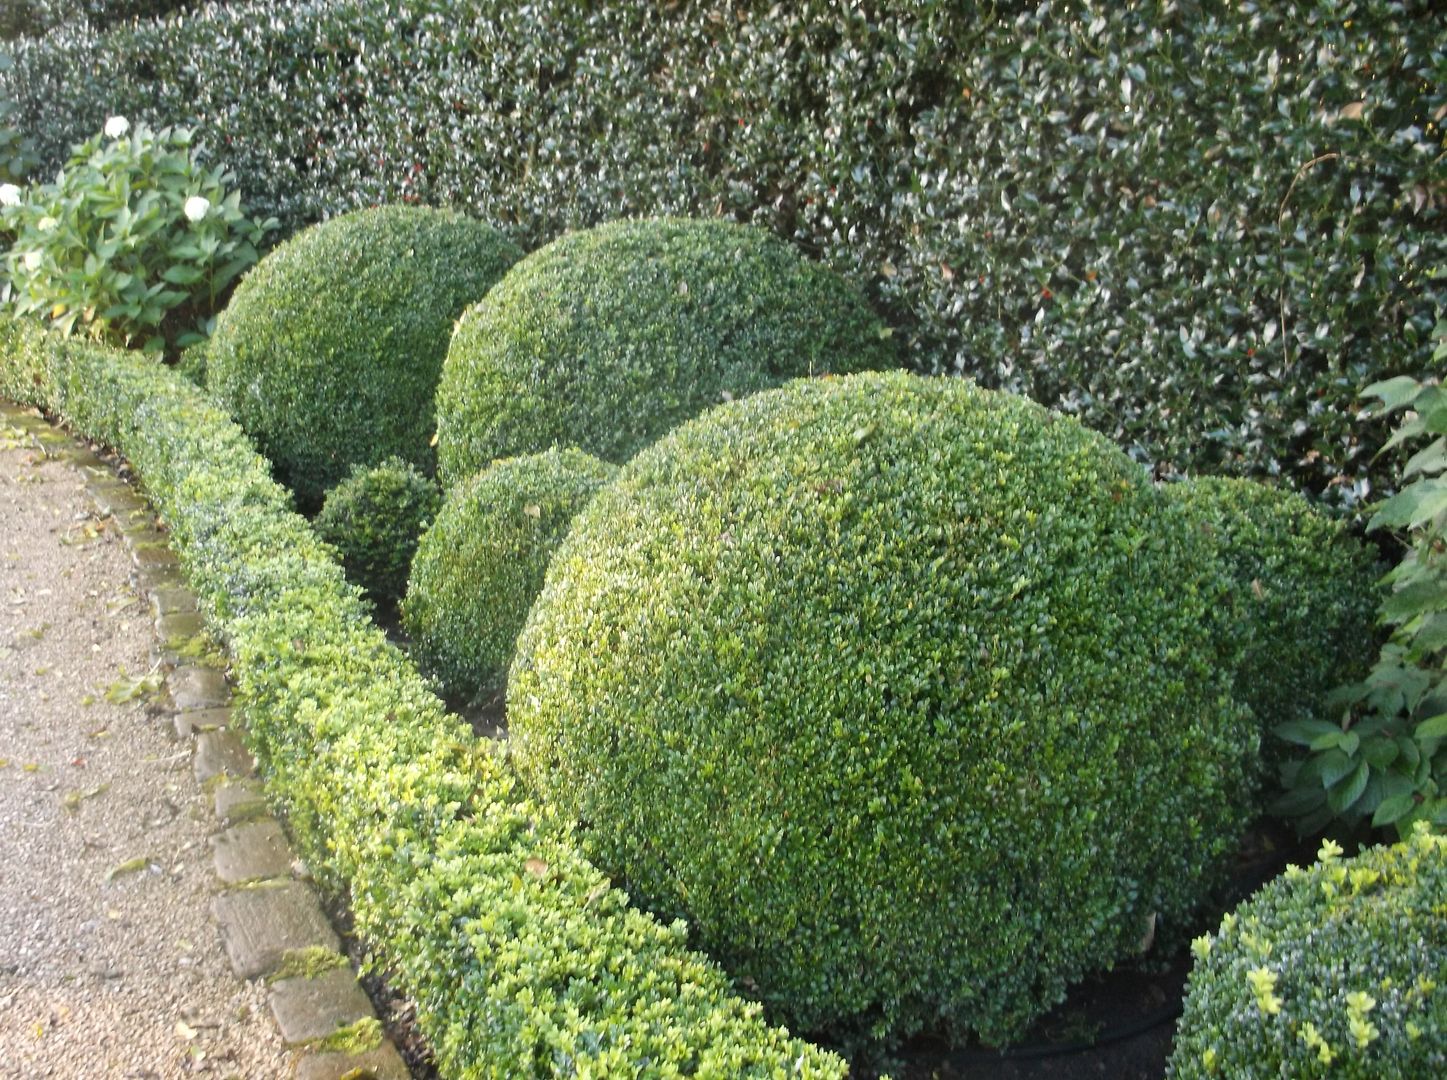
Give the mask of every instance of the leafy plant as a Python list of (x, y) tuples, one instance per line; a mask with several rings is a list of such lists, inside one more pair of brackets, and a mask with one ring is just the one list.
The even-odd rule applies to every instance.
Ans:
[(1229, 584), (1208, 540), (1132, 461), (1103, 437), (1016, 395), (984, 390), (969, 381), (892, 372), (798, 379), (707, 411), (632, 458), (580, 513), (554, 557), (518, 642), (507, 685), (511, 756), (544, 803), (578, 823), (583, 849), (656, 911), (685, 917), (698, 940), (795, 1030), (827, 1030), (844, 1040), (892, 1040), (933, 1024), (999, 1044), (1015, 1038), (1079, 979), (1134, 954), (1150, 918), (1177, 932), (1228, 861), (1253, 810), (1259, 730), (1236, 700), (1218, 619)]
[(1297, 493), (1243, 478), (1198, 477), (1162, 486), (1165, 494), (1177, 502), (1213, 545), (1231, 577), (1229, 633), (1248, 642), (1235, 673), (1235, 695), (1257, 715), (1265, 764), (1273, 774), (1291, 749), (1269, 732), (1288, 721), (1323, 717), (1327, 695), (1344, 680), (1364, 676), (1377, 649), (1372, 627), (1376, 604), (1372, 586), (1380, 571), (1374, 552), (1341, 521)]
[(539, 592), (549, 563), (579, 510), (617, 473), (617, 467), (571, 447), (498, 461), (451, 488), (437, 518), (418, 546), (402, 608), (403, 622), (412, 638), (412, 656), (421, 670), (439, 680), (450, 696), (469, 697), (501, 689), (505, 682), (516, 639)]
[(255, 441), (305, 508), (311, 508), (356, 465), (372, 465), (395, 455), (426, 472), (433, 471), (434, 395), (458, 315), (488, 292), (523, 253), (492, 226), (462, 214), (430, 208), (392, 205), (345, 214), (298, 233), (269, 253), (239, 286), (205, 348), (205, 383)]
[(1442, 1075), (1447, 1055), (1447, 997), (1443, 958), (1447, 953), (1447, 841), (1419, 823), (1404, 843), (1368, 848), (1351, 859), (1342, 859), (1343, 848), (1329, 841), (1322, 845), (1315, 864), (1305, 869), (1292, 866), (1223, 919), (1217, 932), (1193, 941), (1195, 957), (1168, 1072), (1169, 1080), (1252, 1080), (1270, 1077), (1349, 1080), (1409, 1080)]
[(183, 20), (117, 27), (102, 35), (70, 26), (17, 46), (16, 72), (3, 78), (50, 168), (110, 111), (198, 124), (214, 157), (257, 185), (247, 196), (293, 228), (363, 205), (412, 200), (455, 207), (503, 228), (529, 251), (569, 230), (642, 215), (724, 216), (760, 225), (860, 283), (918, 371), (958, 372), (1059, 406), (1161, 471), (1268, 478), (1341, 505), (1377, 499), (1395, 479), (1389, 462), (1373, 457), (1386, 433), (1355, 423), (1356, 390), (1372, 381), (1425, 369), (1440, 284), (1423, 278), (1447, 253), (1441, 143), (1447, 108), (1439, 14), (1433, 0), (1286, 0), (1240, 4), (973, 4), (615, 0), (279, 0), (266, 4), (204, 5)]
[[(1346, 710), (1341, 724), (1304, 720), (1279, 726), (1276, 734), (1309, 749), (1310, 757), (1288, 765), (1284, 778), (1289, 790), (1277, 808), (1300, 819), (1302, 830), (1318, 828), (1334, 818), (1353, 823), (1368, 819), (1374, 827), (1394, 827), (1404, 837), (1416, 820), (1427, 820), (1438, 828), (1447, 827), (1447, 394), (1438, 380), (1422, 381), (1403, 376), (1369, 385), (1362, 394), (1379, 402), (1379, 415), (1405, 411), (1405, 418), (1386, 444), (1388, 448), (1426, 441), (1404, 466), (1402, 490), (1376, 507), (1368, 529), (1395, 529), (1408, 550), (1402, 561), (1381, 580), (1387, 591), (1379, 610), (1380, 619), (1392, 632), (1367, 678), (1338, 691), (1337, 701)], [(1435, 361), (1447, 360), (1447, 322), (1438, 322)]]
[(890, 333), (851, 281), (804, 258), (764, 230), (718, 220), (664, 218), (622, 221), (568, 234), (525, 257), (456, 324), (437, 388), (438, 471), (445, 488), (465, 479), (494, 460), (568, 444), (619, 463), (703, 409), (799, 377), (897, 366), (898, 354)]
[(390, 606), (400, 599), (407, 585), (408, 573), (420, 539), (437, 513), (442, 499), (434, 481), (400, 458), (391, 458), (374, 467), (356, 466), (345, 480), (329, 491), (313, 524), (319, 536), (336, 549), (349, 580), (361, 587), (373, 602)]
[[(23, 181), (37, 163), (33, 150), (33, 142), (10, 125), (17, 108), (8, 98), (0, 96), (0, 183), (13, 184)], [(11, 69), (13, 62), (8, 52), (0, 51), (0, 75)]]
[(64, 334), (79, 329), (94, 338), (117, 344), (139, 344), (147, 351), (184, 347), (208, 336), (214, 314), (234, 280), (258, 259), (258, 247), (275, 220), (258, 224), (245, 215), (229, 174), (202, 166), (192, 148), (192, 132), (183, 128), (152, 129), (112, 116), (103, 133), (76, 147), (55, 182), (27, 188), (0, 210), (15, 239), (7, 259), (13, 302), (20, 313), (42, 315)]

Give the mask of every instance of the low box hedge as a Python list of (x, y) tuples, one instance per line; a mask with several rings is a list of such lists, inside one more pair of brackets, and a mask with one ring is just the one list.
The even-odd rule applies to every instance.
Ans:
[(843, 1077), (845, 1062), (764, 1022), (760, 1007), (735, 995), (724, 972), (687, 946), (685, 924), (664, 925), (636, 910), (519, 789), (502, 755), (446, 711), (403, 655), (367, 620), (360, 598), (243, 435), (216, 405), (174, 372), (127, 353), (47, 335), (25, 323), (0, 321), (0, 394), (60, 414), (81, 433), (117, 449), (130, 460), (162, 518), (212, 629), (227, 643), (250, 742), (300, 849), (323, 883), (349, 898), (360, 936), (413, 1001), (444, 1076), (470, 1077), (647, 1075)]

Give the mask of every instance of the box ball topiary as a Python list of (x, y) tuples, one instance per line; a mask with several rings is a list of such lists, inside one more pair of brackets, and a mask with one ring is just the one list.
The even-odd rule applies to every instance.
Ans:
[(395, 456), (373, 467), (354, 466), (348, 477), (329, 491), (313, 524), (320, 537), (337, 550), (348, 579), (362, 588), (372, 601), (390, 606), (402, 597), (419, 540), (438, 512), (441, 497), (435, 483), (410, 463)]
[(1298, 494), (1240, 478), (1198, 477), (1164, 487), (1214, 543), (1233, 581), (1231, 605), (1237, 616), (1227, 632), (1249, 637), (1236, 675), (1237, 696), (1255, 712), (1261, 725), (1263, 756), (1277, 766), (1288, 756), (1289, 744), (1271, 733), (1282, 724), (1329, 719), (1326, 699), (1333, 689), (1363, 676), (1375, 655), (1378, 569), (1374, 552), (1351, 534), (1345, 522), (1320, 511)]
[(483, 296), (521, 252), (493, 227), (456, 213), (416, 207), (390, 206), (347, 214), (301, 232), (266, 256), (242, 281), (218, 321), (208, 353), (208, 386), (267, 456), (304, 506), (312, 506), (356, 464), (371, 465), (396, 455), (429, 472), (432, 466), (433, 397), (453, 324), (463, 309)]
[(1179, 1080), (1202, 1078), (1339, 1077), (1348, 1080), (1407, 1080), (1447, 1074), (1447, 838), (1432, 834), (1423, 822), (1407, 840), (1389, 847), (1374, 847), (1343, 861), (1340, 847), (1328, 841), (1311, 869), (1291, 867), (1223, 920), (1218, 932), (1192, 944), (1198, 960), (1190, 976), (1167, 1076)]
[(807, 261), (766, 231), (719, 220), (626, 220), (563, 236), (521, 261), (486, 299), (463, 315), (449, 348), (437, 394), (439, 473), (447, 487), (494, 459), (570, 444), (618, 463), (709, 406), (757, 391), (797, 376), (891, 366), (897, 362), (890, 334), (854, 286), (829, 269)]
[(571, 447), (495, 462), (449, 492), (436, 521), (422, 538), (402, 608), (403, 623), (412, 639), (412, 654), (421, 669), (439, 681), (450, 696), (468, 699), (503, 688), (516, 638), (543, 583), (546, 567), (578, 511), (615, 475), (617, 467)]
[(1122, 453), (1075, 421), (965, 380), (875, 373), (801, 381), (711, 410), (637, 455), (577, 518), (520, 636), (507, 690), (512, 752), (528, 782), (579, 824), (588, 854), (662, 916), (686, 916), (699, 942), (794, 1031), (830, 1030), (847, 1038), (902, 1036), (930, 1024), (1006, 1043), (1086, 973), (1106, 968), (1137, 948), (1150, 915), (1177, 926), (1235, 844), (1248, 815), (1257, 738), (1249, 712), (1235, 704), (1212, 613), (1227, 586), (1207, 541)]

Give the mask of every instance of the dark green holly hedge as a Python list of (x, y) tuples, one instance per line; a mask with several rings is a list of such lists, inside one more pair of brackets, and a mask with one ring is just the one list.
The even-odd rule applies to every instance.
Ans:
[(363, 589), (372, 601), (385, 605), (396, 604), (406, 590), (408, 576), (420, 539), (437, 514), (442, 499), (434, 481), (400, 458), (393, 458), (371, 467), (356, 466), (348, 477), (328, 492), (313, 524), (319, 536), (335, 548), (349, 580)]
[(4, 8), (0, 13), (0, 40), (41, 36), (58, 27), (80, 24), (95, 30), (102, 30), (143, 19), (155, 19), (198, 7), (203, 0), (6, 0)]
[(1444, 288), (1422, 272), (1447, 260), (1447, 213), (1441, 147), (1447, 81), (1440, 16), (1431, 0), (1287, 0), (1272, 4), (1193, 0), (1171, 5), (802, 1), (788, 4), (703, 0), (579, 4), (571, 0), (279, 0), (200, 11), (183, 22), (95, 33), (63, 27), (44, 42), (20, 44), (16, 70), (0, 79), (51, 168), (109, 113), (199, 127), (211, 159), (237, 173), (249, 206), (299, 225), (336, 210), (407, 198), (457, 206), (502, 226), (529, 249), (571, 228), (625, 216), (715, 213), (764, 224), (865, 285), (922, 371), (957, 371), (1061, 405), (1142, 458), (1196, 472), (1268, 475), (1346, 503), (1393, 484), (1394, 463), (1371, 461), (1386, 428), (1354, 422), (1356, 389), (1389, 374), (1426, 371), (1431, 320)]
[(776, 1077), (844, 1077), (844, 1062), (763, 1022), (758, 1006), (737, 997), (719, 968), (688, 948), (683, 924), (664, 925), (641, 913), (580, 855), (545, 809), (525, 799), (503, 755), (446, 712), (408, 661), (368, 619), (355, 591), (239, 429), (217, 405), (179, 375), (133, 354), (45, 336), (34, 327), (0, 319), (0, 394), (59, 412), (79, 431), (125, 454), (161, 517), (214, 633), (227, 644), (248, 739), (302, 854), (326, 885), (349, 899), (357, 933), (413, 1002), (442, 1074), (502, 1080), (545, 1075)]
[(1252, 708), (1259, 721), (1264, 758), (1274, 766), (1287, 758), (1290, 746), (1273, 732), (1286, 723), (1338, 721), (1328, 710), (1327, 697), (1333, 690), (1364, 675), (1376, 653), (1377, 566), (1374, 552), (1349, 532), (1345, 523), (1325, 514), (1298, 495), (1249, 480), (1201, 477), (1166, 486), (1163, 491), (1182, 506), (1215, 547), (1233, 580), (1229, 633), (1245, 641), (1236, 675), (1237, 697)]
[(452, 488), (434, 524), (422, 538), (408, 583), (401, 616), (412, 641), (411, 654), (424, 672), (438, 679), (450, 696), (471, 697), (503, 689), (517, 636), (542, 585), (547, 566), (578, 512), (616, 472), (618, 468), (577, 449), (556, 450), (498, 461)]
[(457, 324), (437, 388), (438, 470), (444, 487), (457, 483), (495, 459), (571, 444), (610, 461), (622, 462), (666, 432), (713, 405), (801, 376), (898, 366), (891, 335), (852, 285), (838, 275), (806, 260), (765, 231), (718, 220), (654, 219), (618, 222), (566, 235), (523, 259)]
[(1340, 845), (1324, 844), (1318, 862), (1306, 870), (1291, 867), (1223, 920), (1218, 932), (1194, 942), (1197, 962), (1190, 978), (1168, 1073), (1171, 1080), (1298, 1078), (1342, 1078), (1346, 1080), (1408, 1080), (1447, 1075), (1447, 837), (1432, 835), (1424, 821), (1407, 841), (1390, 847), (1375, 847), (1342, 861)]
[(354, 465), (373, 465), (392, 455), (432, 472), (433, 398), (457, 316), (486, 293), (522, 253), (491, 226), (459, 214), (416, 207), (392, 206), (348, 214), (305, 230), (272, 251), (242, 279), (205, 349), (206, 385), (252, 437), (305, 507), (318, 506), (325, 491), (343, 479)]
[(996, 1042), (1012, 1039), (1086, 973), (1107, 968), (1137, 948), (1150, 915), (1178, 930), (1234, 848), (1248, 816), (1258, 736), (1247, 711), (1236, 706), (1214, 616), (1227, 585), (1208, 542), (1124, 455), (1074, 421), (963, 379), (930, 379), (898, 372), (800, 380), (712, 410), (638, 454), (575, 520), (520, 637), (507, 687), (512, 754), (546, 801), (579, 820), (584, 848), (656, 911), (686, 916), (701, 943), (793, 1026), (895, 1038), (935, 1023)]

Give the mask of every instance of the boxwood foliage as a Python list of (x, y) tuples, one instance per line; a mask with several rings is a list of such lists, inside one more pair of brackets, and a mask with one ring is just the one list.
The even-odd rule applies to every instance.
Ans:
[(1342, 860), (1340, 847), (1327, 841), (1311, 869), (1292, 867), (1223, 920), (1218, 932), (1195, 941), (1197, 964), (1191, 973), (1168, 1076), (1177, 1080), (1201, 1078), (1338, 1077), (1360, 1080), (1410, 1080), (1447, 1073), (1447, 838), (1432, 835), (1424, 821), (1407, 841)]
[(735, 996), (720, 969), (686, 947), (684, 925), (659, 923), (634, 909), (520, 790), (502, 757), (445, 710), (402, 654), (369, 622), (357, 594), (307, 523), (287, 509), (288, 495), (270, 478), (268, 466), (221, 409), (174, 372), (106, 348), (44, 337), (31, 326), (0, 323), (0, 394), (55, 410), (85, 434), (121, 450), (142, 478), (213, 629), (228, 644), (239, 697), (245, 704), (247, 735), (300, 850), (325, 884), (349, 898), (359, 934), (411, 997), (444, 1076), (499, 1078), (541, 1075), (845, 1076), (844, 1062), (763, 1022), (759, 1006)]
[(1387, 430), (1353, 422), (1355, 388), (1392, 374), (1426, 372), (1432, 316), (1445, 288), (1422, 273), (1445, 260), (1447, 221), (1440, 152), (1446, 95), (1440, 25), (1432, 0), (1295, 0), (1266, 4), (946, 4), (933, 1), (742, 3), (731, 0), (581, 4), (568, 0), (278, 0), (198, 12), (185, 22), (93, 33), (68, 28), (20, 48), (17, 71), (3, 78), (51, 167), (109, 112), (201, 128), (214, 159), (241, 177), (248, 206), (299, 224), (334, 210), (405, 198), (457, 206), (500, 224), (531, 249), (564, 231), (626, 216), (720, 214), (765, 225), (865, 284), (922, 371), (966, 373), (1067, 409), (1161, 469), (1281, 477), (1295, 487), (1346, 503), (1393, 484), (1394, 462), (1372, 460)]
[(1361, 543), (1341, 520), (1321, 512), (1300, 495), (1249, 480), (1203, 476), (1164, 487), (1165, 493), (1181, 505), (1214, 545), (1231, 575), (1233, 620), (1227, 632), (1246, 640), (1236, 678), (1237, 696), (1252, 708), (1261, 726), (1262, 750), (1268, 762), (1278, 766), (1288, 755), (1289, 745), (1273, 733), (1280, 725), (1333, 721), (1327, 698), (1336, 687), (1363, 676), (1375, 654), (1378, 568), (1374, 550)]
[(765, 231), (716, 220), (661, 219), (617, 222), (561, 238), (528, 256), (460, 320), (450, 344), (437, 393), (439, 473), (446, 487), (475, 472), (489, 461), (568, 442), (618, 463), (707, 407), (804, 375), (894, 366), (899, 362), (888, 331), (852, 285), (837, 275), (806, 260)]
[(392, 455), (432, 472), (433, 399), (454, 322), (468, 305), (480, 299), (522, 253), (491, 226), (456, 213), (415, 207), (393, 206), (351, 213), (310, 228), (273, 250), (242, 280), (220, 317), (206, 352), (206, 384), (259, 446), (304, 505), (312, 507), (356, 465), (373, 465)]
[(391, 458), (374, 467), (355, 466), (347, 478), (328, 492), (313, 525), (321, 538), (336, 548), (348, 579), (361, 588), (372, 601), (385, 605), (396, 604), (406, 590), (408, 575), (421, 537), (436, 516), (442, 499), (434, 481), (400, 458)]
[(438, 679), (450, 695), (469, 698), (503, 689), (517, 636), (541, 587), (548, 564), (579, 510), (612, 478), (618, 468), (573, 447), (497, 461), (451, 490), (434, 525), (423, 535), (408, 583), (401, 616), (412, 641), (411, 654), (424, 672)]
[(1147, 474), (1097, 434), (1013, 395), (896, 372), (794, 382), (706, 413), (636, 456), (573, 523), (520, 638), (507, 689), (511, 742), (525, 778), (580, 823), (583, 848), (664, 916), (685, 915), (705, 947), (794, 1026), (889, 1038), (938, 1023), (1001, 1044), (1061, 997), (1069, 984), (1130, 954), (1152, 912), (1178, 926), (1236, 842), (1247, 815), (1257, 740), (1249, 715), (1235, 704), (1211, 619), (1226, 584), (1206, 541), (1154, 488)]

